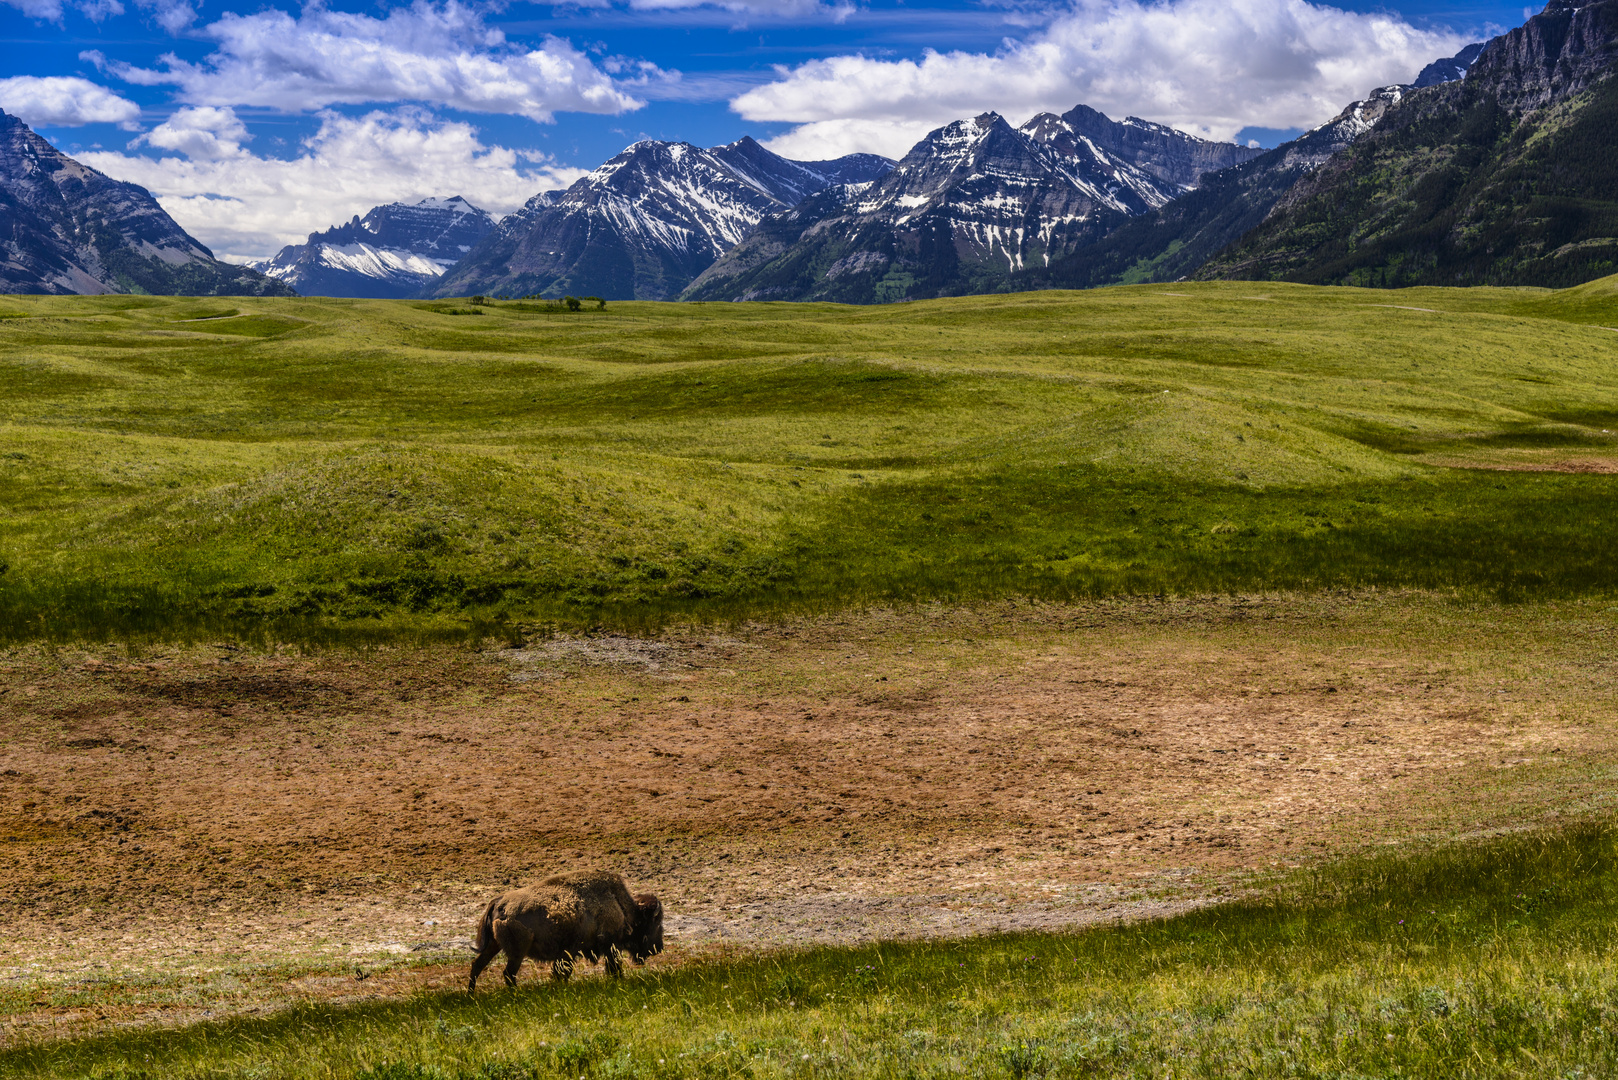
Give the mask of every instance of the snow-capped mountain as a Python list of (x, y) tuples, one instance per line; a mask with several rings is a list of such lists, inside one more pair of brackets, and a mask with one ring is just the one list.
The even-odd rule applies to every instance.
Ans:
[(395, 298), (415, 296), (445, 273), (496, 226), (492, 217), (457, 195), (451, 198), (428, 198), (412, 204), (393, 203), (375, 207), (362, 218), (356, 215), (350, 222), (310, 235), (304, 244), (287, 246), (272, 258), (252, 265), (271, 277), (289, 284), (302, 295), (363, 298)]
[(1464, 79), (1472, 65), (1485, 48), (1486, 42), (1479, 42), (1467, 46), (1454, 56), (1435, 61), (1421, 71), (1411, 85), (1416, 89)]
[[(1018, 130), (992, 111), (930, 132), (889, 173), (862, 190), (833, 193), (760, 227), (755, 237), (732, 250), (694, 282), (685, 295), (693, 299), (816, 299), (867, 302), (996, 290), (1025, 268), (1045, 265), (1134, 217), (1161, 207), (1187, 189), (1171, 176), (1191, 176), (1190, 168), (1174, 158), (1201, 141), (1188, 137), (1140, 140), (1136, 156), (1162, 176), (1111, 153), (1067, 118), (1043, 113)], [(1154, 158), (1152, 145), (1173, 149)], [(1129, 146), (1125, 137), (1112, 134), (1111, 141)], [(1224, 151), (1204, 151), (1210, 159)]]
[[(1045, 220), (1041, 230), (1047, 235), (1063, 221), (1085, 218), (1105, 209), (1131, 216), (1167, 202), (1179, 191), (1104, 153), (1088, 139), (1074, 136), (1057, 117), (1054, 125), (1041, 123), (1034, 129), (1013, 130), (1000, 115), (990, 112), (937, 129), (915, 146), (897, 166), (854, 205), (856, 214), (891, 213), (899, 224), (917, 218), (925, 211), (947, 207), (959, 220), (987, 227), (1025, 220), (1028, 211), (1037, 207)], [(1002, 244), (1012, 264), (1021, 257)]]
[(1263, 150), (1201, 139), (1167, 126), (1131, 116), (1116, 122), (1098, 111), (1081, 104), (1064, 114), (1041, 113), (1022, 126), (1021, 130), (1065, 153), (1075, 153), (1081, 143), (1117, 162), (1130, 164), (1176, 194), (1196, 187), (1204, 174), (1226, 168), (1261, 155)]
[(788, 209), (807, 196), (836, 184), (871, 180), (890, 169), (892, 162), (873, 155), (854, 155), (826, 162), (797, 162), (773, 154), (749, 137), (714, 149), (652, 140), (635, 143), (560, 194), (540, 196), (506, 220), (430, 290), (433, 295), (499, 294), (594, 295), (609, 299), (668, 299), (674, 297), (717, 258), (746, 237), (766, 215)]
[(251, 269), (218, 262), (210, 250), (183, 231), (143, 187), (114, 180), (60, 152), (16, 117), (0, 111), (0, 292), (62, 294), (144, 293), (202, 295), (286, 295), (291, 291)]

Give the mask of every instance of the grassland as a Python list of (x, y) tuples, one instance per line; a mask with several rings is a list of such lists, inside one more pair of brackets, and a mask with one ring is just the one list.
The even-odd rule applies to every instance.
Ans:
[[(0, 899), (0, 1072), (9, 1077), (452, 1080), (528, 1077), (1599, 1076), (1614, 1072), (1615, 741), (1613, 496), (1618, 494), (1618, 280), (1567, 290), (1358, 290), (1209, 283), (887, 306), (621, 304), (567, 315), (530, 306), (284, 299), (0, 298)], [(669, 902), (672, 952), (629, 981), (456, 996), (465, 926), (505, 883), (582, 865), (612, 865)], [(1131, 926), (962, 939), (963, 931), (1078, 925), (1113, 918)]]
[(12, 640), (268, 635), (285, 639), (476, 633), (532, 623), (640, 628), (681, 617), (773, 615), (875, 602), (1406, 586), (1509, 598), (1611, 594), (1618, 585), (1618, 551), (1607, 540), (1618, 429), (1618, 285), (1608, 280), (1568, 291), (1422, 289), (1398, 292), (1214, 283), (965, 299), (884, 307), (623, 304), (574, 314), (385, 301), (116, 297), (0, 298), (0, 634)]
[(791, 953), (569, 987), (536, 983), (513, 992), (424, 994), (403, 1002), (344, 1009), (303, 1008), (275, 1016), (0, 1052), (7, 1076), (124, 1080), (257, 1077), (386, 1080), (525, 1080), (530, 1077), (1187, 1077), (1599, 1077), (1618, 1070), (1618, 981), (1612, 962), (1618, 938), (1610, 913), (1618, 894), (1618, 845), (1610, 829), (1587, 827), (1445, 848), (1415, 859), (1373, 858), (1288, 880), (1271, 895), (1167, 920), (1073, 934), (1040, 934)]

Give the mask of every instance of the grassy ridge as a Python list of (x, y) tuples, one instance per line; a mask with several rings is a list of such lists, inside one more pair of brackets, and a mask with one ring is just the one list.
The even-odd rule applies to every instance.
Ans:
[(1274, 894), (1164, 921), (1070, 934), (1033, 934), (788, 954), (563, 987), (532, 982), (515, 992), (423, 995), (403, 1003), (301, 1009), (270, 1017), (0, 1051), (7, 1076), (120, 1078), (265, 1077), (394, 1080), (551, 1077), (798, 1077), (1091, 1076), (1114, 1077), (1602, 1077), (1618, 1070), (1618, 979), (1611, 962), (1618, 938), (1609, 914), (1618, 894), (1618, 839), (1610, 828), (1587, 826), (1548, 835), (1499, 838), (1406, 858), (1382, 856), (1298, 876)]
[(475, 319), (404, 301), (0, 297), (0, 636), (15, 639), (112, 635), (174, 637), (270, 630), (285, 637), (477, 631), (509, 621), (631, 624), (687, 614), (748, 615), (893, 599), (1407, 585), (1504, 595), (1612, 593), (1618, 581), (1600, 526), (1612, 477), (1437, 468), (1518, 453), (1600, 458), (1618, 448), (1614, 285), (1601, 282), (1560, 293), (1502, 290), (1374, 291), (1212, 284), (971, 298), (887, 307), (620, 304), (567, 317), (496, 305)]

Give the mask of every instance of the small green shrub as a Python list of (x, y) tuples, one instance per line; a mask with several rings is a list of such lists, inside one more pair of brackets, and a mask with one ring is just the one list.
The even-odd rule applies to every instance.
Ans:
[(442, 1069), (413, 1062), (383, 1062), (363, 1069), (353, 1074), (355, 1080), (451, 1080)]
[(553, 1048), (551, 1058), (554, 1069), (563, 1076), (578, 1076), (588, 1072), (600, 1063), (610, 1058), (619, 1045), (617, 1037), (609, 1033), (600, 1031), (587, 1034), (570, 1034)]
[(1047, 1066), (1048, 1058), (1046, 1049), (1042, 1043), (1024, 1040), (1005, 1044), (998, 1049), (998, 1057), (1013, 1080), (1023, 1080), (1041, 1074)]
[(513, 1062), (496, 1061), (483, 1063), (472, 1069), (461, 1069), (456, 1076), (456, 1080), (537, 1080), (539, 1073), (533, 1067)]
[(858, 995), (869, 994), (878, 987), (878, 969), (874, 964), (856, 965), (844, 978), (844, 986), (850, 993)]
[(807, 981), (795, 972), (788, 971), (774, 978), (766, 985), (766, 998), (784, 1004), (806, 1005), (810, 1003), (811, 988)]

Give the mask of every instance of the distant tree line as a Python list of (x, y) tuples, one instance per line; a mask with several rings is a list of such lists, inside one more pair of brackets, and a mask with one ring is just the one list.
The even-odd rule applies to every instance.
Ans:
[(548, 308), (578, 312), (587, 304), (593, 305), (596, 310), (605, 310), (606, 302), (603, 298), (595, 296), (578, 297), (570, 295), (564, 296), (560, 301), (537, 294), (531, 294), (519, 297), (503, 295), (491, 297), (481, 294), (470, 296), (469, 301), (472, 305), (483, 306), (489, 305), (493, 300), (512, 301), (537, 301), (545, 304)]

